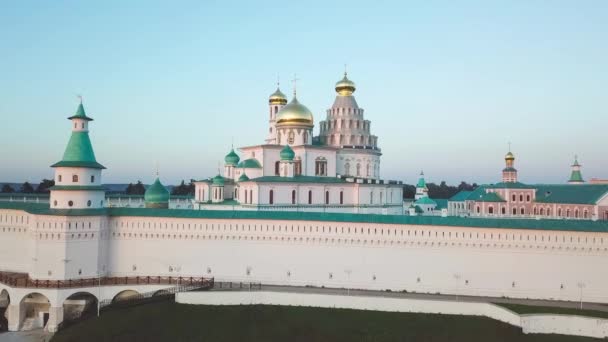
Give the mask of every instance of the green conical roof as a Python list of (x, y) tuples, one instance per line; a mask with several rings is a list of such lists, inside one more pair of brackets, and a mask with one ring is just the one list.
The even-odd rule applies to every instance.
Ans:
[(75, 114), (67, 119), (82, 119), (90, 121), (92, 121), (94, 120), (86, 115), (86, 114), (82, 103), (80, 103)]
[(583, 178), (580, 170), (573, 170), (570, 177), (569, 182), (576, 183), (580, 183), (584, 182), (584, 180)]
[(225, 164), (228, 165), (236, 166), (239, 162), (240, 161), (240, 157), (235, 153), (234, 149), (231, 149), (230, 153), (225, 156)]
[(219, 174), (212, 179), (212, 184), (218, 186), (224, 186), (225, 180), (224, 182), (224, 178), (220, 175)]
[(422, 171), (420, 174), (420, 177), (416, 186), (416, 187), (421, 188), (426, 188), (426, 183), (424, 178), (424, 174)]
[(241, 182), (248, 181), (250, 180), (248, 176), (244, 173), (239, 177), (238, 181)]
[(170, 196), (169, 191), (163, 186), (158, 177), (157, 177), (154, 183), (147, 188), (144, 195), (144, 199), (146, 203), (168, 203)]
[(280, 156), (281, 160), (288, 161), (290, 161), (294, 159), (295, 155), (295, 153), (289, 145), (285, 145), (285, 146), (280, 152)]

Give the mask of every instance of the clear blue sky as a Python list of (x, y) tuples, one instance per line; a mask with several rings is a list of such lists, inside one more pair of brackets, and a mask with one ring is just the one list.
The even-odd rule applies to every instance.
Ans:
[[(384, 153), (381, 166), (382, 177), (414, 182), (420, 169), (424, 169), (428, 180), (497, 182), (509, 140), (512, 144), (522, 182), (564, 182), (575, 152), (579, 154), (584, 177), (608, 177), (605, 130), (608, 126), (608, 1), (523, 1), (347, 1), (250, 2), (88, 1), (5, 1), (0, 3), (0, 181), (35, 181), (53, 176), (49, 165), (60, 159), (70, 134), (68, 117), (77, 107), (76, 94), (83, 94), (85, 107), (94, 120), (91, 134), (98, 161), (107, 166), (103, 182), (151, 181), (157, 160), (165, 183), (214, 175), (233, 139), (236, 146), (262, 144), (267, 132), (267, 98), (274, 90), (277, 73), (284, 80), (299, 74), (298, 98), (313, 111), (317, 124), (334, 100), (333, 84), (342, 76), (344, 62), (349, 65), (349, 74), (358, 86), (356, 98), (365, 111)], [(282, 88), (289, 95), (292, 87), (285, 81)]]

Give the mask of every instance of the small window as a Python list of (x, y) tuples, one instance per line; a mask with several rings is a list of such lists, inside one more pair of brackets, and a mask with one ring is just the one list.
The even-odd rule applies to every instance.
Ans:
[(523, 203), (523, 195), (520, 195), (519, 199), (521, 203), (522, 201)]
[(503, 215), (506, 214), (506, 208), (504, 207), (502, 207), (501, 212)]
[(296, 204), (296, 190), (292, 190), (292, 204)]
[(90, 207), (91, 207), (92, 202), (90, 201), (92, 200), (88, 200), (87, 202), (87, 206)]
[(62, 175), (58, 175), (58, 182), (62, 182)]
[(529, 194), (526, 196), (526, 201), (529, 202), (530, 202), (531, 198)]
[(521, 215), (525, 215), (525, 209), (523, 208), (522, 207), (520, 211)]
[(274, 194), (273, 190), (270, 190), (269, 193), (269, 202), (270, 204), (274, 204)]
[(344, 200), (343, 202), (344, 196), (343, 191), (341, 191), (340, 194), (340, 203), (341, 205), (344, 204)]
[(325, 196), (325, 204), (328, 205), (329, 203), (329, 191), (326, 191)]
[(91, 183), (94, 183), (95, 179), (95, 176), (93, 175), (89, 178), (91, 179)]
[(73, 175), (73, 182), (78, 182), (78, 175)]
[(56, 199), (53, 203), (55, 207), (57, 206), (57, 202)]
[(514, 193), (512, 196), (512, 201), (515, 202), (516, 200), (516, 196)]
[(71, 207), (72, 207), (74, 203), (72, 203), (74, 202), (70, 200), (68, 203), (68, 206)]
[(308, 195), (308, 204), (312, 204), (312, 192), (313, 191), (309, 190)]

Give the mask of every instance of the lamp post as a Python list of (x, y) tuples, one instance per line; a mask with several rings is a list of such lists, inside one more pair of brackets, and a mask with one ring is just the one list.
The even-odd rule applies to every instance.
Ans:
[(583, 308), (583, 290), (586, 286), (586, 284), (582, 282), (580, 282), (576, 285), (579, 287), (580, 291), (580, 310), (584, 309)]

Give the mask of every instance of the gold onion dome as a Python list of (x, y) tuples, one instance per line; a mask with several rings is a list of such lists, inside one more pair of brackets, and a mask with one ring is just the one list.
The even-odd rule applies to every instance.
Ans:
[(277, 86), (277, 90), (269, 96), (269, 104), (277, 104), (284, 105), (287, 103), (287, 99), (286, 95), (282, 93), (278, 87)]
[(338, 94), (344, 96), (348, 96), (353, 95), (351, 94), (355, 92), (356, 88), (356, 87), (354, 82), (348, 79), (347, 74), (345, 71), (344, 76), (341, 80), (336, 83), (335, 89)]
[(310, 110), (305, 106), (300, 103), (294, 95), (293, 100), (282, 108), (278, 113), (276, 119), (278, 124), (297, 124), (309, 126), (314, 126), (314, 119), (312, 114)]
[(513, 154), (509, 151), (505, 156), (505, 160), (514, 160), (515, 158)]

